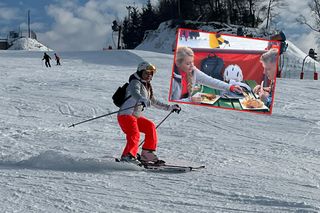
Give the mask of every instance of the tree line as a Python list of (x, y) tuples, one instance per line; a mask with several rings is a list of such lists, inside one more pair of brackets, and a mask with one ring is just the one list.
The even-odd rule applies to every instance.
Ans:
[(270, 19), (273, 17), (272, 12), (272, 8), (278, 4), (282, 0), (271, 0), (267, 1), (257, 0), (175, 0), (160, 0), (156, 6), (152, 6), (150, 0), (145, 4), (140, 11), (137, 7), (127, 7), (129, 13), (124, 19), (122, 25), (122, 34), (123, 48), (132, 49), (139, 45), (144, 38), (145, 32), (149, 30), (153, 30), (157, 29), (160, 23), (169, 20), (176, 20), (179, 26), (183, 27), (184, 20), (189, 20), (201, 22), (211, 22), (215, 21), (230, 24), (241, 25), (245, 27), (256, 27), (265, 19)]

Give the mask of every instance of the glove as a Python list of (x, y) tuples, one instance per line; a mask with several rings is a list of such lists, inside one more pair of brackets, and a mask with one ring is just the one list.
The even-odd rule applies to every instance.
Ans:
[(175, 105), (171, 105), (169, 108), (170, 111), (175, 112), (179, 114), (180, 110), (181, 112), (181, 107), (177, 104), (173, 104)]
[(143, 106), (144, 107), (150, 107), (151, 105), (151, 101), (145, 98), (141, 98), (139, 101)]

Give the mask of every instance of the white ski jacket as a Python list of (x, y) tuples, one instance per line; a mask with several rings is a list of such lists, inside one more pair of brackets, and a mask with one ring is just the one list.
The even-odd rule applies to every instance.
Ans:
[[(139, 73), (134, 73), (134, 74), (130, 76), (129, 83), (129, 84), (126, 90), (126, 96), (124, 97), (129, 97), (131, 94), (131, 97), (126, 100), (122, 105), (119, 112), (118, 111), (118, 115), (132, 115), (136, 117), (140, 117), (142, 114), (143, 106), (139, 105), (140, 106), (136, 106), (141, 103), (141, 99), (145, 98), (151, 101), (151, 106), (168, 111), (170, 111), (171, 110), (170, 105), (163, 103), (159, 101), (155, 98), (154, 93), (152, 98), (150, 98), (150, 95), (145, 86), (144, 83), (147, 83), (137, 74)], [(123, 109), (131, 107), (131, 106), (135, 106), (136, 107), (125, 110), (121, 111)]]

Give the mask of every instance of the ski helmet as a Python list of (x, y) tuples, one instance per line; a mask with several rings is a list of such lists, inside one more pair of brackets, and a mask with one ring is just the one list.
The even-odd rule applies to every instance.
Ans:
[(156, 72), (156, 67), (152, 64), (148, 62), (144, 61), (140, 63), (139, 64), (137, 68), (137, 72), (141, 72), (145, 70), (148, 71)]
[(224, 72), (224, 79), (227, 83), (228, 82), (231, 80), (233, 80), (237, 82), (241, 82), (243, 80), (243, 76), (241, 68), (236, 64), (232, 64), (228, 66), (227, 66)]

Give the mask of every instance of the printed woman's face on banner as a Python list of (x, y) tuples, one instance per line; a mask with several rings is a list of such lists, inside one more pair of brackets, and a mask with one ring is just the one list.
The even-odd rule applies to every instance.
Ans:
[(194, 65), (194, 57), (190, 56), (186, 56), (182, 62), (181, 66), (179, 67), (182, 71), (186, 72), (190, 72), (188, 73), (192, 72)]

